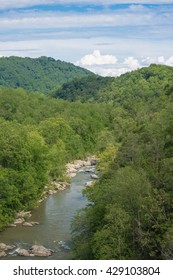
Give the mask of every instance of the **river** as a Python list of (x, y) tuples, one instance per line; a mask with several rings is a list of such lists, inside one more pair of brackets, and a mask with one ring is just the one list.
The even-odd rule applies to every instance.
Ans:
[(15, 250), (17, 248), (23, 248), (27, 249), (35, 244), (44, 246), (55, 251), (50, 257), (47, 257), (47, 259), (55, 259), (59, 260), (72, 259), (71, 246), (71, 223), (76, 211), (86, 206), (87, 202), (87, 198), (82, 195), (82, 191), (85, 187), (85, 183), (92, 180), (90, 177), (91, 173), (84, 171), (89, 168), (93, 170), (93, 167), (86, 167), (79, 170), (76, 176), (72, 179), (70, 187), (62, 191), (59, 191), (55, 194), (50, 196), (44, 201), (37, 208), (32, 211), (32, 216), (30, 220), (39, 222), (39, 224), (32, 227), (25, 227), (21, 225), (17, 225), (16, 227), (10, 227), (0, 233), (0, 242), (16, 246), (15, 249), (10, 252), (9, 251), (7, 256), (0, 259), (44, 259), (40, 257), (24, 257), (18, 256)]

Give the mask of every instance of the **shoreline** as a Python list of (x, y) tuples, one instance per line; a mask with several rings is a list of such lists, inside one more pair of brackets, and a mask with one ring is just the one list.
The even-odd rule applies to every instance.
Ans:
[[(69, 179), (71, 179), (76, 176), (77, 172), (83, 167), (87, 167), (96, 166), (98, 159), (95, 158), (97, 157), (91, 156), (93, 157), (88, 157), (84, 160), (76, 160), (70, 163), (66, 164), (66, 174)], [(36, 221), (32, 221), (28, 220), (32, 217), (32, 210), (30, 211), (23, 211), (23, 210), (17, 213), (16, 212), (16, 217), (15, 221), (7, 226), (8, 227), (16, 227), (17, 225), (21, 225), (26, 227), (30, 227), (35, 226), (40, 224)], [(71, 185), (69, 184), (71, 183), (64, 182), (60, 182), (52, 181), (50, 184), (45, 186), (43, 192), (43, 196), (42, 198), (38, 200), (38, 204), (37, 207), (39, 207), (40, 203), (46, 199), (47, 199), (47, 197), (56, 193), (59, 191), (64, 190)], [(0, 243), (0, 253), (0, 257), (3, 257), (7, 255), (9, 250), (14, 249), (14, 246), (12, 249), (11, 245), (3, 243)], [(85, 187), (89, 186), (86, 183)], [(26, 253), (27, 254), (26, 252), (21, 252), (22, 254)], [(20, 256), (20, 250), (18, 253), (19, 253)]]

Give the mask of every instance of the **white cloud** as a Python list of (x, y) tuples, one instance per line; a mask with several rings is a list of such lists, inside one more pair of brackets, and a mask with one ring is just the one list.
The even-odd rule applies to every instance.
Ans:
[(146, 67), (153, 63), (157, 64), (161, 64), (173, 66), (173, 56), (169, 57), (167, 60), (163, 55), (155, 57), (155, 56), (151, 57), (147, 56), (148, 57), (138, 57), (138, 59), (132, 56), (126, 57), (121, 61), (116, 59), (116, 63), (112, 63), (111, 59), (109, 63), (109, 59), (108, 58), (107, 63), (101, 63), (100, 60), (98, 64), (95, 60), (95, 57), (111, 57), (111, 55), (103, 56), (100, 53), (100, 51), (94, 51), (93, 54), (84, 56), (81, 60), (77, 62), (77, 65), (79, 65), (93, 72), (102, 76), (110, 76), (114, 77), (119, 76), (124, 73), (139, 69), (143, 67)]
[[(2, 17), (1, 20), (0, 30), (9, 29), (9, 30), (16, 29), (34, 29), (53, 28), (80, 27), (78, 28), (85, 27), (106, 27), (129, 26), (127, 25), (134, 26), (138, 25), (143, 26), (150, 25), (154, 25), (155, 19), (153, 15), (144, 13), (140, 14), (136, 14), (134, 18), (134, 13), (127, 13), (129, 12), (123, 14), (119, 13), (112, 13), (114, 12), (95, 14), (74, 14), (76, 13), (66, 14), (58, 12), (47, 12), (41, 13), (37, 12), (33, 13), (32, 11), (27, 13), (21, 14), (15, 13), (17, 14), (8, 15), (8, 17)], [(167, 20), (170, 24), (169, 18)]]
[(125, 58), (125, 59), (123, 63), (124, 64), (129, 68), (132, 69), (136, 69), (140, 67), (140, 64), (138, 60), (133, 57), (129, 57)]
[[(93, 4), (93, 0), (31, 0), (0, 0), (0, 7), (1, 11), (3, 9), (11, 8), (10, 9), (14, 8), (18, 8), (31, 7), (35, 5), (41, 5), (60, 4), (64, 5), (73, 4), (80, 4), (80, 6), (82, 1), (82, 4)], [(138, 0), (106, 0), (108, 1), (102, 0), (97, 0), (95, 4), (95, 1), (94, 4), (101, 5), (121, 4), (171, 4), (172, 4), (172, 0), (157, 0), (157, 3), (153, 0), (140, 0), (140, 3), (139, 2)]]
[(133, 57), (128, 57), (124, 59), (124, 62), (118, 62), (118, 60), (116, 56), (110, 55), (102, 55), (99, 50), (95, 50), (92, 54), (86, 55), (79, 60), (76, 64), (86, 68), (91, 71), (102, 76), (118, 76), (127, 72), (130, 71), (134, 70), (141, 67), (141, 66), (138, 60)]
[(60, 2), (57, 0), (31, 0), (33, 1), (29, 0), (0, 0), (0, 10), (4, 9), (8, 9), (19, 8), (31, 7), (35, 5), (44, 5), (53, 4), (57, 4)]
[(159, 56), (158, 59), (158, 63), (162, 63), (161, 64), (163, 63), (163, 65), (165, 61), (164, 56)]
[(155, 57), (157, 56), (142, 58), (141, 61), (141, 65), (143, 66), (147, 66), (151, 64), (164, 64), (169, 66), (173, 66), (173, 56), (168, 57), (170, 58), (165, 59), (165, 58), (162, 54), (162, 56)]
[(151, 56), (146, 56), (148, 57), (142, 57), (141, 62), (142, 66), (147, 66), (153, 63), (163, 63), (160, 61), (163, 61), (164, 57), (162, 56), (157, 57), (155, 56), (149, 57)]
[[(2, 30), (10, 29), (8, 30), (17, 29), (22, 29), (26, 28), (29, 29), (33, 28), (33, 29), (73, 27), (101, 27), (134, 26), (149, 26), (148, 33), (152, 32), (152, 28), (159, 26), (154, 32), (160, 32), (160, 26), (170, 26), (172, 18), (173, 5), (163, 9), (162, 5), (157, 8), (149, 8), (142, 5), (134, 5), (134, 4), (124, 9), (119, 8), (118, 10), (105, 9), (101, 11), (93, 13), (91, 12), (80, 12), (80, 7), (77, 13), (75, 10), (64, 13), (64, 12), (51, 9), (50, 11), (35, 9), (27, 10), (22, 12), (17, 10), (10, 11), (1, 15), (1, 22), (0, 27)], [(27, 5), (28, 0), (23, 0), (21, 1), (12, 1), (18, 5)], [(42, 4), (50, 4), (55, 2), (59, 3), (59, 1), (52, 1), (54, 0), (46, 1), (41, 1)], [(8, 5), (11, 1), (1, 1), (0, 7), (3, 8), (3, 3)], [(36, 0), (34, 1), (29, 1), (33, 4), (38, 4), (40, 1)], [(167, 28), (163, 30), (166, 32)]]
[(165, 62), (165, 64), (169, 66), (173, 66), (173, 56), (169, 57)]
[(81, 58), (81, 60), (76, 63), (79, 65), (84, 66), (99, 65), (103, 65), (116, 64), (117, 62), (117, 58), (115, 56), (111, 55), (102, 55), (99, 50), (95, 50), (92, 54), (85, 55), (85, 56)]
[(94, 69), (94, 72), (93, 69), (89, 69), (95, 73), (105, 77), (107, 76), (116, 77), (121, 75), (127, 72), (132, 71), (128, 68), (125, 68), (122, 67), (118, 68), (106, 68)]

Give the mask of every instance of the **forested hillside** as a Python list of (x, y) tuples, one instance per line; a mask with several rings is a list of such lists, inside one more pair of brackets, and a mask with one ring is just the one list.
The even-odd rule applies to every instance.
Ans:
[(13, 220), (17, 211), (31, 209), (40, 197), (46, 183), (55, 180), (64, 180), (65, 164), (75, 159), (81, 159), (89, 155), (96, 154), (100, 160), (97, 166), (100, 178), (94, 186), (84, 190), (89, 202), (87, 207), (79, 212), (74, 219), (72, 226), (72, 231), (74, 247), (74, 258), (79, 259), (173, 259), (173, 113), (173, 68), (159, 65), (152, 65), (149, 67), (125, 74), (117, 78), (104, 78), (97, 76), (89, 76), (63, 85), (61, 90), (55, 92), (55, 96), (71, 100), (70, 101), (59, 99), (39, 93), (27, 92), (22, 89), (0, 89), (0, 230)]
[(129, 97), (129, 99), (134, 98), (145, 98), (146, 102), (152, 95), (158, 96), (163, 93), (164, 88), (173, 78), (173, 68), (168, 66), (162, 65), (157, 65), (153, 64), (147, 67), (141, 69), (124, 74), (119, 77), (115, 78), (108, 77), (104, 78), (99, 76), (90, 76), (79, 79), (77, 79), (73, 82), (66, 83), (54, 93), (54, 97), (60, 98), (71, 101), (92, 102), (120, 102), (125, 99)]
[(92, 73), (82, 68), (73, 65), (73, 64), (65, 62), (48, 57), (42, 57), (34, 59), (28, 57), (24, 58), (12, 56), (13, 57), (0, 57), (0, 87), (11, 87), (16, 88), (20, 87), (32, 91), (38, 91), (46, 94), (51, 91), (56, 89), (66, 82), (78, 77), (78, 78), (89, 75), (92, 75)]
[(104, 92), (104, 88), (105, 90), (106, 96), (108, 88), (110, 92), (110, 87), (112, 83), (115, 79), (110, 77), (103, 77), (96, 75), (91, 75), (86, 77), (81, 78), (77, 78), (70, 82), (64, 83), (61, 88), (60, 88), (54, 92), (53, 97), (62, 99), (77, 102), (75, 101), (86, 102), (95, 102), (100, 101), (99, 91), (100, 93), (100, 91)]
[(0, 230), (14, 219), (16, 212), (23, 209), (31, 209), (40, 197), (46, 183), (52, 180), (63, 180), (65, 171), (65, 164), (75, 159), (82, 158), (97, 151), (97, 145), (100, 133), (108, 126), (109, 118), (109, 108), (105, 106), (82, 104), (78, 103), (72, 104), (66, 101), (56, 100), (41, 94), (35, 93), (28, 93), (21, 89), (1, 89), (0, 92), (0, 184)]
[[(161, 83), (157, 76), (159, 87), (155, 94), (150, 93), (144, 88), (138, 87), (139, 96), (130, 91), (126, 93), (127, 98), (121, 94), (119, 100), (113, 101), (112, 111), (110, 113), (110, 124), (108, 134), (102, 134), (102, 151), (99, 155), (100, 161), (98, 168), (102, 178), (91, 188), (85, 191), (89, 201), (88, 207), (78, 213), (73, 223), (73, 234), (75, 258), (80, 259), (173, 259), (173, 164), (173, 86), (172, 81), (166, 85)], [(133, 88), (137, 86), (139, 80), (135, 80)]]

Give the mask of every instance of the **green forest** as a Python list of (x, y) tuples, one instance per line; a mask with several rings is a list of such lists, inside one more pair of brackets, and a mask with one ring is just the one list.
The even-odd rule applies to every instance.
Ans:
[(35, 59), (27, 57), (25, 58), (12, 56), (10, 57), (0, 57), (0, 87), (9, 87), (16, 88), (21, 87), (28, 91), (38, 91), (47, 94), (53, 91), (62, 86), (66, 82), (68, 82), (76, 78), (82, 77), (93, 74), (89, 71), (79, 67), (77, 67), (70, 63), (65, 62), (48, 57), (43, 56)]
[[(51, 87), (47, 85), (47, 80), (51, 81), (51, 77), (48, 72), (43, 76), (40, 68), (36, 68), (35, 73), (39, 74), (39, 84), (34, 78), (34, 73), (28, 76), (28, 84), (25, 88), (23, 83), (29, 71), (17, 66), (16, 61), (21, 58), (7, 58), (7, 60), (15, 61), (14, 68), (0, 59), (0, 79), (1, 83), (0, 94), (0, 227), (2, 231), (14, 218), (17, 211), (33, 209), (42, 194), (45, 184), (53, 180), (65, 180), (65, 164), (76, 159), (82, 159), (89, 155), (95, 155), (100, 159), (96, 166), (101, 178), (90, 188), (86, 188), (84, 194), (88, 199), (87, 207), (79, 211), (74, 218), (72, 225), (73, 250), (75, 259), (173, 259), (173, 113), (173, 67), (154, 65), (124, 74), (116, 78), (104, 78), (73, 66), (77, 76), (67, 76), (62, 68), (62, 72), (66, 77), (60, 85), (55, 79)], [(9, 67), (18, 73), (20, 84), (12, 83), (16, 79)], [(36, 60), (26, 58), (26, 66), (29, 61), (34, 70)], [(44, 66), (48, 71), (50, 58), (44, 58)], [(65, 68), (69, 73), (72, 66), (66, 64)]]

